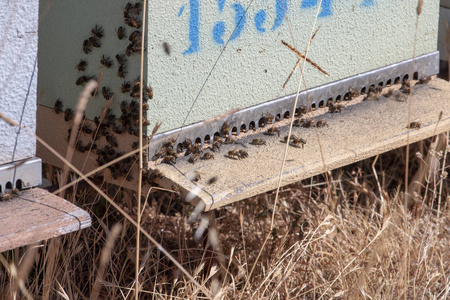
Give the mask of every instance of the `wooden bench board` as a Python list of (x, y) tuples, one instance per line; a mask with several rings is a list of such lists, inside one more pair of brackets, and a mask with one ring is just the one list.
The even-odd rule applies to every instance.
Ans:
[(89, 227), (91, 224), (91, 218), (87, 212), (73, 204), (43, 189), (35, 188), (33, 189), (21, 191), (18, 195), (8, 200), (0, 201), (0, 252), (31, 244)]

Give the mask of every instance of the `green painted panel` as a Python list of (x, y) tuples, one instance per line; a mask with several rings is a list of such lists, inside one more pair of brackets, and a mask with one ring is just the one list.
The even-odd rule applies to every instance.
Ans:
[[(317, 0), (243, 0), (227, 1), (177, 0), (171, 1), (153, 0), (148, 3), (148, 34), (146, 38), (146, 54), (145, 79), (154, 89), (154, 99), (150, 101), (149, 119), (153, 124), (157, 121), (163, 121), (162, 132), (213, 117), (236, 107), (249, 107), (296, 92), (300, 72), (294, 75), (282, 91), (282, 86), (297, 61), (295, 54), (282, 44), (282, 40), (294, 45), (303, 53), (318, 7)], [(119, 115), (119, 103), (123, 100), (131, 101), (129, 94), (121, 93), (120, 86), (125, 81), (117, 76), (118, 65), (115, 56), (124, 52), (129, 43), (127, 39), (119, 40), (116, 33), (119, 26), (125, 26), (128, 36), (134, 29), (124, 24), (123, 11), (127, 1), (81, 1), (60, 0), (56, 1), (41, 1), (39, 37), (39, 67), (38, 94), (42, 93), (40, 103), (51, 107), (57, 98), (61, 98), (67, 108), (74, 106), (82, 87), (75, 84), (77, 78), (85, 74), (98, 76), (103, 71), (102, 86), (108, 86), (114, 94), (113, 110)], [(322, 67), (330, 76), (326, 77), (308, 64), (305, 70), (305, 80), (310, 88), (398, 62), (412, 57), (413, 51), (417, 1), (407, 0), (380, 1), (370, 0), (323, 0), (317, 24), (320, 28), (309, 50), (308, 57)], [(423, 11), (420, 17), (416, 56), (437, 50), (439, 0), (424, 1)], [(82, 50), (83, 41), (91, 36), (90, 31), (97, 24), (103, 27), (104, 33), (100, 46), (87, 55)], [(135, 54), (128, 57), (126, 80), (131, 81), (138, 77), (140, 56)], [(105, 101), (100, 94), (93, 100), (88, 113), (90, 119), (99, 114)], [(99, 63), (103, 54), (114, 59), (114, 66), (109, 70)], [(89, 62), (85, 72), (79, 72), (74, 68), (81, 58)], [(165, 52), (164, 43), (170, 46), (170, 55)], [(289, 18), (290, 27), (285, 17)]]

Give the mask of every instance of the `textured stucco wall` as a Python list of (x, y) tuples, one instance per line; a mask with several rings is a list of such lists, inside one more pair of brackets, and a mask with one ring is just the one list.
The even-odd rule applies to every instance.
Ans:
[[(38, 1), (16, 1), (0, 0), (0, 26), (1, 30), (0, 35), (0, 111), (9, 117), (19, 122), (34, 134), (36, 126), (36, 106), (37, 66), (38, 20)], [(0, 164), (12, 162), (15, 149), (14, 161), (35, 156), (36, 150), (36, 141), (34, 137), (21, 130), (17, 138), (18, 129), (9, 127), (4, 121), (0, 120)]]
[[(297, 61), (296, 55), (280, 43), (282, 39), (293, 45), (290, 31), (284, 16), (287, 11), (296, 45), (302, 53), (305, 47), (314, 19), (318, 1), (314, 0), (220, 0), (214, 1), (192, 0), (179, 0), (169, 1), (155, 0), (148, 3), (148, 37), (146, 42), (147, 64), (145, 78), (154, 89), (154, 99), (150, 103), (149, 118), (152, 123), (163, 121), (162, 132), (212, 117), (236, 107), (248, 107), (296, 92), (298, 77), (298, 71), (282, 92), (281, 87)], [(305, 78), (310, 88), (412, 58), (417, 0), (378, 1), (374, 0), (323, 0), (317, 25), (321, 27), (311, 46), (308, 56), (331, 75), (327, 78), (307, 64)], [(61, 0), (57, 1), (41, 1), (41, 14), (46, 13), (40, 22), (39, 55), (40, 70), (38, 93), (45, 92), (40, 103), (51, 107), (57, 98), (61, 98), (66, 107), (74, 107), (82, 87), (74, 84), (80, 74), (74, 68), (81, 58), (90, 60), (85, 74), (96, 75), (104, 71), (102, 85), (113, 87), (115, 112), (119, 112), (118, 103), (127, 98), (117, 90), (122, 81), (116, 74), (117, 68), (112, 70), (99, 67), (100, 58), (104, 54), (113, 58), (127, 47), (127, 41), (118, 40), (114, 30), (123, 25), (123, 8), (127, 2), (102, 0), (92, 1)], [(416, 56), (437, 50), (439, 0), (425, 1), (420, 18)], [(101, 47), (86, 56), (81, 50), (83, 40), (89, 37), (90, 29), (97, 24), (103, 26), (105, 33)], [(134, 80), (139, 73), (139, 56), (130, 56), (129, 61), (127, 80)], [(87, 114), (91, 117), (98, 115), (105, 100), (100, 96), (94, 99)], [(170, 45), (170, 56), (164, 52), (163, 42)], [(192, 111), (187, 115), (192, 105)]]

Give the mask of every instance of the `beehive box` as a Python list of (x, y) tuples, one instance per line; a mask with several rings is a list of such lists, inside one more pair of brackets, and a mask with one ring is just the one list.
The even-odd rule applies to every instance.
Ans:
[[(169, 136), (177, 135), (179, 144), (186, 138), (201, 142), (210, 141), (224, 123), (223, 118), (202, 122), (238, 107), (245, 109), (228, 117), (231, 130), (238, 132), (258, 127), (259, 119), (268, 114), (285, 116), (293, 114), (291, 104), (299, 80), (286, 81), (299, 58), (285, 43), (303, 52), (311, 33), (318, 29), (307, 54), (312, 63), (306, 63), (305, 76), (313, 106), (320, 106), (332, 101), (343, 99), (350, 88), (366, 92), (371, 86), (386, 85), (410, 76), (415, 37), (416, 1), (321, 1), (310, 0), (296, 1), (209, 1), (192, 0), (187, 1), (149, 1), (144, 47), (144, 80), (146, 87), (151, 86), (153, 97), (147, 100), (150, 108), (147, 112), (150, 133), (156, 121), (163, 123), (151, 146), (149, 158)], [(57, 115), (50, 111), (59, 98), (65, 109), (74, 107), (85, 80), (90, 77), (101, 79), (98, 93), (90, 102), (86, 115), (91, 120), (99, 116), (107, 98), (113, 95), (111, 106), (116, 128), (122, 126), (120, 102), (135, 105), (136, 94), (125, 87), (138, 80), (140, 59), (139, 45), (142, 17), (142, 2), (104, 1), (42, 1), (39, 40), (39, 92), (43, 94), (40, 104), (48, 108), (42, 111), (42, 118), (47, 119)], [(414, 70), (416, 78), (438, 73), (437, 37), (439, 0), (424, 2), (417, 34)], [(136, 124), (131, 124), (117, 134), (120, 151), (130, 151), (135, 140)], [(68, 127), (62, 124), (53, 130), (58, 133), (54, 137), (65, 140)], [(299, 99), (299, 105), (309, 104), (304, 92)], [(85, 68), (79, 66), (79, 62), (87, 62)], [(318, 11), (316, 27), (312, 27)], [(95, 27), (102, 30), (101, 37)], [(123, 28), (126, 35), (120, 36)], [(104, 87), (106, 97), (101, 94)]]

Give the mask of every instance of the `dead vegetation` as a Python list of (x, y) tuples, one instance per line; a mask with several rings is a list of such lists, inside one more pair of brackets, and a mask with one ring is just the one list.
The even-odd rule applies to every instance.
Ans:
[[(210, 236), (217, 238), (220, 246), (214, 251), (205, 235), (203, 239), (195, 242), (194, 235), (200, 221), (189, 223), (189, 214), (193, 209), (175, 194), (158, 192), (152, 193), (147, 205), (143, 205), (142, 228), (147, 231), (203, 286), (219, 299), (289, 299), (397, 299), (404, 296), (408, 299), (447, 299), (449, 291), (450, 257), (449, 244), (450, 216), (448, 208), (448, 181), (444, 167), (447, 141), (441, 134), (441, 143), (428, 140), (411, 146), (411, 182), (414, 195), (406, 212), (403, 203), (404, 149), (400, 149), (330, 172), (329, 190), (322, 175), (281, 189), (274, 221), (274, 229), (270, 230), (271, 217), (275, 195), (271, 192), (222, 208), (210, 214)], [(128, 221), (93, 190), (82, 182), (75, 191), (67, 192), (67, 197), (88, 211), (93, 219), (92, 227), (39, 245), (3, 253), (0, 284), (4, 294), (22, 289), (34, 298), (51, 299), (86, 299), (96, 295), (105, 299), (127, 299), (133, 295), (135, 276), (136, 229)], [(145, 239), (141, 239), (140, 252), (140, 299), (190, 299), (207, 297), (194, 283), (188, 280), (160, 250)], [(110, 195), (118, 194), (115, 199), (125, 211), (135, 217), (137, 212), (133, 194), (113, 186), (103, 185), (102, 189)], [(14, 265), (21, 269), (29, 269), (29, 275), (18, 281)], [(405, 255), (408, 261), (406, 275), (402, 266)], [(58, 170), (47, 174), (62, 174)]]

